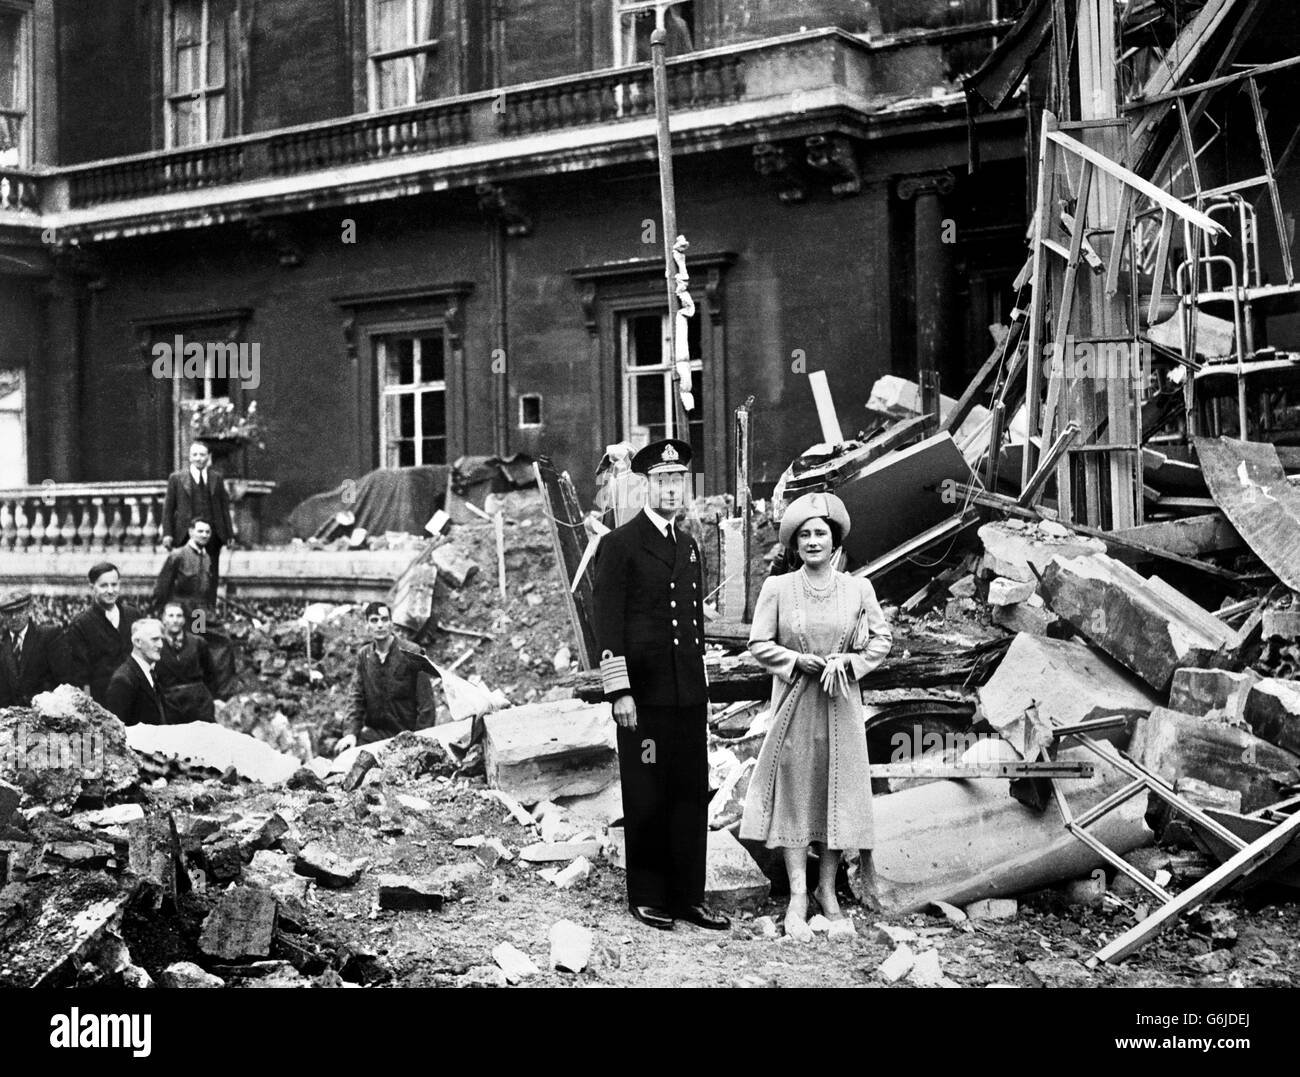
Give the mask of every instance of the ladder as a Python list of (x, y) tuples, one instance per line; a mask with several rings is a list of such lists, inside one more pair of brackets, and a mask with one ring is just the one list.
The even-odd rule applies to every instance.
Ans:
[(1172, 785), (1106, 742), (1095, 741), (1084, 732), (1066, 725), (1054, 729), (1055, 740), (1072, 739), (1102, 760), (1130, 777), (1132, 781), (1077, 816), (1069, 805), (1056, 778), (1050, 779), (1053, 797), (1067, 831), (1158, 901), (1166, 905), (1174, 900), (1173, 896), (1089, 832), (1087, 828), (1140, 793), (1153, 793), (1236, 851), (1246, 848), (1246, 842), (1176, 793)]

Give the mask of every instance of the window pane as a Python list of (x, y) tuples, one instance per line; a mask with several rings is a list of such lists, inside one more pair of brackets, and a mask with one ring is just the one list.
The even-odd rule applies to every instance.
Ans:
[(387, 338), (381, 345), (386, 361), (385, 384), (389, 386), (402, 385), (412, 385), (416, 383), (415, 373), (414, 340), (407, 338)]
[(437, 39), (441, 18), (442, 0), (414, 0), (415, 6), (415, 29), (416, 37), (412, 44)]
[(384, 50), (401, 47), (407, 43), (407, 0), (375, 0), (374, 7), (375, 20), (373, 36), (373, 49)]
[(403, 394), (395, 398), (398, 412), (398, 436), (404, 438), (415, 437), (415, 399), (414, 394)]
[(208, 54), (207, 87), (223, 87), (225, 83), (226, 48), (224, 25), (214, 19), (209, 28), (210, 36)]
[(207, 138), (214, 139), (225, 137), (226, 132), (225, 125), (225, 98), (223, 93), (207, 97), (208, 119)]
[(444, 381), (444, 355), (442, 336), (420, 337), (421, 365), (421, 381), (426, 384)]
[(664, 412), (665, 378), (662, 374), (636, 376), (630, 379), (633, 407), (631, 415), (631, 428), (627, 434), (634, 442), (642, 444), (663, 437), (666, 429)]
[(200, 50), (198, 45), (192, 46), (178, 46), (175, 55), (175, 65), (173, 90), (178, 93), (189, 92), (200, 88), (199, 58)]
[(423, 442), (423, 455), (420, 462), (425, 465), (446, 464), (446, 443), (444, 438), (425, 438)]
[(443, 437), (446, 432), (445, 393), (440, 390), (428, 390), (421, 393), (421, 424), (422, 432), (425, 437)]
[(629, 341), (631, 354), (627, 358), (628, 365), (638, 366), (657, 366), (663, 363), (663, 315), (656, 314), (636, 315), (629, 318)]
[(395, 466), (404, 467), (410, 467), (416, 465), (415, 444), (413, 440), (404, 440), (397, 443), (397, 447), (396, 462)]
[(200, 114), (201, 102), (186, 100), (175, 103), (173, 115), (174, 119), (174, 141), (177, 146), (192, 145), (201, 141)]
[(438, 69), (432, 53), (422, 53), (410, 58), (410, 62), (414, 65), (416, 89), (416, 101), (434, 100), (440, 96), (437, 84)]
[(22, 17), (16, 12), (0, 11), (0, 108), (25, 111), (24, 88), (22, 83), (21, 52), (21, 37)]
[(173, 0), (172, 8), (174, 41), (178, 44), (196, 43), (200, 40), (202, 21), (202, 0)]
[(409, 94), (408, 77), (410, 58), (405, 57), (381, 62), (376, 65), (376, 107), (380, 109), (394, 108), (409, 104)]

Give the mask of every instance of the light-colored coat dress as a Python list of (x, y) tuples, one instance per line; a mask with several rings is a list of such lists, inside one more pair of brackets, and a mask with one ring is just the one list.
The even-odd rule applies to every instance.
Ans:
[[(801, 570), (766, 579), (756, 604), (749, 641), (751, 654), (774, 676), (769, 727), (749, 787), (739, 836), (764, 842), (767, 847), (801, 847), (817, 841), (832, 849), (871, 849), (874, 844), (870, 773), (863, 710), (857, 682), (882, 661), (892, 647), (892, 634), (869, 580), (837, 572), (825, 594), (818, 594)], [(798, 654), (849, 654), (852, 677), (850, 696), (826, 694), (816, 676), (798, 673), (795, 663)]]

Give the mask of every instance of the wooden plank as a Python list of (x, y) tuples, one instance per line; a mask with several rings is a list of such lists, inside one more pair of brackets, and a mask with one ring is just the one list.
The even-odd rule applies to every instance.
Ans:
[[(983, 684), (994, 671), (1011, 643), (1011, 636), (978, 645), (969, 649), (932, 654), (914, 654), (908, 657), (888, 656), (858, 684), (863, 692), (884, 689), (966, 686)], [(714, 702), (734, 702), (740, 700), (767, 700), (771, 696), (772, 678), (749, 654), (725, 659), (706, 658), (710, 700)], [(600, 702), (605, 698), (599, 670), (581, 672), (566, 683), (576, 697), (588, 702)]]
[(1096, 770), (1091, 764), (1079, 762), (1018, 761), (959, 764), (938, 764), (921, 761), (870, 764), (871, 778), (908, 778), (957, 780), (1047, 778), (1074, 779), (1091, 778)]
[(1072, 420), (1041, 461), (1036, 471), (1022, 490), (1016, 503), (1027, 508), (1041, 500), (1041, 493), (1051, 472), (1056, 468), (1058, 462), (1079, 434), (1079, 425)]
[(1213, 235), (1227, 234), (1227, 229), (1216, 221), (1184, 203), (1125, 167), (1120, 165), (1075, 139), (1059, 131), (1046, 133), (1050, 140), (1110, 176), (1132, 187), (1158, 205), (1198, 228)]
[(1240, 535), (1220, 511), (1176, 520), (1155, 522), (1111, 532), (1121, 540), (1127, 539), (1189, 557), (1200, 557), (1205, 554), (1240, 547), (1243, 543)]
[(1033, 439), (1040, 431), (1039, 403), (1041, 396), (1043, 330), (1047, 308), (1047, 263), (1043, 246), (1048, 239), (1050, 215), (1049, 198), (1052, 185), (1052, 172), (1056, 157), (1049, 135), (1055, 123), (1055, 116), (1044, 110), (1038, 158), (1038, 178), (1032, 246), (1031, 299), (1029, 313), (1026, 401), (1027, 443), (1023, 458), (1021, 480), (1023, 487), (1033, 470)]
[(1276, 452), (1271, 444), (1220, 439), (1194, 438), (1193, 442), (1208, 486), (1214, 499), (1251, 549), (1278, 578), (1292, 590), (1300, 590), (1300, 492), (1288, 483)]
[(1169, 923), (1184, 913), (1191, 912), (1225, 888), (1262, 865), (1293, 841), (1300, 830), (1300, 814), (1296, 814), (1242, 849), (1208, 875), (1194, 884), (1142, 921), (1099, 950), (1088, 963), (1088, 967), (1095, 967), (1102, 962), (1118, 963), (1137, 950)]
[(559, 474), (548, 457), (542, 456), (533, 464), (545, 513), (549, 522), (557, 569), (561, 576), (563, 594), (577, 645), (577, 653), (581, 669), (590, 670), (598, 667), (598, 653), (593, 626), (594, 608), (594, 591), (590, 573), (585, 571), (571, 592), (574, 578), (581, 564), (588, 539), (577, 497), (567, 473)]

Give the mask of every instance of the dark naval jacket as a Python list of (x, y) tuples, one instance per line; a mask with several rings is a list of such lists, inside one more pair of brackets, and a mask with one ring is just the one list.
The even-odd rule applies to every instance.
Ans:
[(598, 545), (595, 568), (595, 636), (600, 653), (604, 692), (607, 700), (630, 691), (637, 705), (679, 707), (702, 704), (708, 700), (704, 660), (703, 572), (699, 549), (689, 534), (674, 526), (676, 542), (662, 535), (643, 510), (632, 519), (605, 535)]

